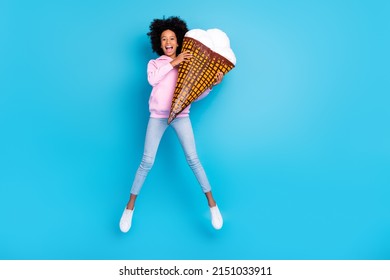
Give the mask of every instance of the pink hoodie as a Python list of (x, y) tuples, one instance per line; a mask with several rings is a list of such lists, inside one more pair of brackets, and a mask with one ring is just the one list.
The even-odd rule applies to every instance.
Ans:
[[(157, 118), (168, 118), (169, 116), (171, 105), (178, 75), (178, 70), (171, 65), (170, 63), (173, 59), (167, 56), (163, 55), (155, 60), (150, 60), (147, 67), (147, 75), (148, 81), (153, 88), (150, 97), (149, 101), (149, 105), (150, 117)], [(185, 117), (189, 115), (191, 105), (190, 105), (182, 111), (177, 117)], [(196, 101), (201, 100), (209, 94), (210, 90), (211, 89), (207, 89)]]

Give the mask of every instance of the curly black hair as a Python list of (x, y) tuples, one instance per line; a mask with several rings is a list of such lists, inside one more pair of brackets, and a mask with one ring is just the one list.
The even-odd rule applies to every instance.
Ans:
[(172, 16), (166, 19), (165, 18), (161, 19), (154, 19), (149, 26), (150, 32), (146, 33), (150, 38), (153, 51), (159, 55), (165, 54), (161, 48), (161, 35), (164, 31), (169, 29), (175, 33), (179, 47), (178, 45), (176, 52), (178, 55), (181, 51), (181, 47), (183, 39), (185, 34), (188, 30), (186, 22), (179, 18), (180, 17)]

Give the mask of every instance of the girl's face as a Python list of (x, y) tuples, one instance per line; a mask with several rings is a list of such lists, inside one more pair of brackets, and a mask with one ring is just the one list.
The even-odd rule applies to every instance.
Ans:
[(176, 56), (176, 52), (178, 45), (176, 35), (174, 32), (168, 29), (163, 32), (162, 33), (160, 39), (161, 37), (161, 47), (165, 55), (171, 57), (171, 58), (175, 58)]

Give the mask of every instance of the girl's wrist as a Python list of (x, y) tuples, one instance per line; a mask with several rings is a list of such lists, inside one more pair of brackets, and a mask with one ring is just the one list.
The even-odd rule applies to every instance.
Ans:
[(174, 67), (175, 67), (179, 64), (178, 63), (177, 64), (175, 60), (173, 60), (169, 63)]

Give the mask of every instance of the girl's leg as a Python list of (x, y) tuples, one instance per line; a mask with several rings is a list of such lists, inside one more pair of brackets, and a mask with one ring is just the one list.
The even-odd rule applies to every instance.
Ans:
[(147, 176), (153, 165), (160, 141), (167, 127), (168, 127), (167, 122), (165, 119), (150, 118), (148, 123), (145, 140), (143, 157), (139, 166), (136, 173), (130, 193), (131, 193), (130, 198), (126, 208), (131, 210), (134, 208), (135, 200), (141, 189)]
[(137, 195), (131, 193), (130, 196), (130, 198), (126, 206), (126, 209), (130, 210), (134, 210), (135, 203), (137, 196)]
[(215, 207), (216, 205), (216, 201), (214, 199), (211, 191), (210, 191), (206, 193), (205, 193), (208, 203), (209, 207)]
[(223, 224), (223, 219), (218, 207), (213, 197), (208, 179), (201, 163), (197, 155), (195, 141), (191, 123), (189, 117), (184, 118), (177, 118), (171, 123), (175, 130), (177, 134), (184, 151), (187, 161), (189, 165), (193, 171), (206, 196), (208, 203), (210, 211), (211, 218), (211, 222), (213, 227), (218, 230), (222, 228)]
[(183, 118), (178, 118), (173, 121), (172, 124), (183, 148), (187, 161), (189, 165), (193, 171), (198, 181), (201, 186), (202, 190), (205, 194), (210, 207), (214, 207), (216, 204), (211, 191), (211, 187), (204, 169), (199, 159), (197, 154), (195, 141), (192, 126), (189, 117), (185, 117)]
[(137, 171), (132, 185), (130, 198), (120, 220), (119, 226), (121, 231), (125, 233), (131, 229), (134, 206), (136, 198), (142, 187), (147, 175), (151, 168), (152, 168), (159, 144), (163, 134), (167, 127), (167, 121), (163, 119), (150, 118), (148, 123), (146, 135), (145, 139), (144, 152), (142, 160), (140, 165)]

